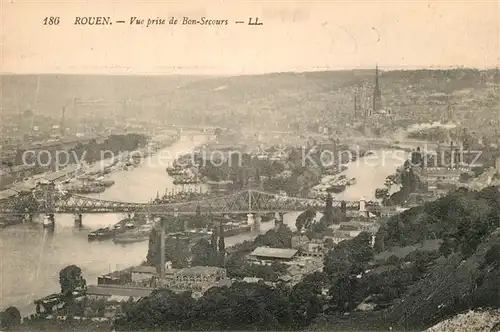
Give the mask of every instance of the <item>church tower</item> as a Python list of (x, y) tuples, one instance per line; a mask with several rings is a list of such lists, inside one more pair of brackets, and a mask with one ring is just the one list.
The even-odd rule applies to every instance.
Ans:
[(382, 102), (381, 93), (379, 85), (379, 77), (378, 64), (375, 69), (375, 84), (373, 94), (373, 102), (372, 106), (373, 112), (377, 112), (380, 111)]

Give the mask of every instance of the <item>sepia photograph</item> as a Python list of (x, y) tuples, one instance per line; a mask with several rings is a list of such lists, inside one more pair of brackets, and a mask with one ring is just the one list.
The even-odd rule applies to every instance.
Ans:
[(500, 1), (210, 1), (104, 1), (0, 0), (0, 331), (369, 331), (500, 332)]

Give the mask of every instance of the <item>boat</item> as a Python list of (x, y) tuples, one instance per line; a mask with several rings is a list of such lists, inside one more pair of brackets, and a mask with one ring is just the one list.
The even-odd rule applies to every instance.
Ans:
[(171, 176), (186, 175), (187, 173), (187, 172), (184, 168), (180, 167), (176, 166), (178, 167), (168, 167), (166, 168), (167, 174)]
[(101, 186), (106, 188), (109, 187), (110, 187), (115, 184), (115, 181), (111, 180), (98, 180), (98, 182), (94, 183), (98, 186)]
[(196, 178), (194, 178), (184, 177), (174, 178), (173, 183), (174, 185), (185, 184), (195, 184), (199, 183), (199, 180)]
[(224, 225), (224, 236), (227, 237), (234, 236), (242, 234), (249, 233), (252, 231), (252, 226), (245, 223), (228, 223)]
[(356, 178), (352, 177), (354, 178), (349, 179), (348, 181), (348, 185), (355, 185), (357, 183)]
[[(193, 244), (201, 239), (205, 239), (209, 240), (212, 234), (212, 230), (206, 229), (192, 229), (188, 231), (165, 235), (168, 237), (172, 237), (188, 241)], [(229, 237), (249, 233), (252, 231), (252, 226), (244, 222), (226, 222), (224, 225), (224, 236)]]
[(335, 184), (328, 187), (327, 192), (334, 193), (340, 193), (342, 192), (346, 189), (346, 185), (344, 184)]
[(101, 193), (105, 191), (105, 189), (103, 186), (95, 185), (84, 185), (82, 186), (68, 189), (68, 192), (78, 194), (90, 194)]
[(325, 191), (332, 193), (339, 193), (343, 192), (348, 184), (348, 181), (345, 175), (341, 175), (337, 177), (337, 178), (330, 182), (328, 187)]
[(148, 240), (151, 232), (153, 228), (153, 224), (144, 224), (146, 225), (137, 226), (130, 230), (125, 231), (124, 233), (118, 234), (113, 238), (113, 242), (117, 244), (124, 244), (131, 243), (140, 242)]
[(136, 154), (132, 154), (131, 159), (130, 157), (130, 162), (131, 162), (136, 165), (140, 164), (142, 161), (143, 156), (142, 154), (142, 150), (141, 153), (137, 154), (136, 152)]
[(109, 227), (104, 227), (106, 228), (101, 228), (91, 232), (88, 235), (88, 239), (89, 241), (98, 240), (105, 240), (113, 238), (116, 232), (116, 230)]
[(46, 215), (43, 220), (42, 224), (44, 228), (49, 228), (54, 226), (54, 220), (52, 216)]
[(130, 171), (134, 169), (134, 164), (132, 162), (128, 161), (129, 162), (126, 162), (124, 166), (124, 170)]

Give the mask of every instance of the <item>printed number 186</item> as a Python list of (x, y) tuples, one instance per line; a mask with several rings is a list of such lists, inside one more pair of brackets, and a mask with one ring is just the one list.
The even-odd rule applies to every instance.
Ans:
[(43, 20), (43, 25), (58, 25), (60, 21), (59, 17), (45, 17)]

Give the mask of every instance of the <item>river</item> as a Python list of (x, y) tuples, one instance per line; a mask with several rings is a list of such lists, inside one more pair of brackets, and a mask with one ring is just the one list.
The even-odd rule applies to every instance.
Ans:
[[(72, 215), (56, 215), (56, 228), (52, 234), (43, 229), (40, 222), (12, 226), (0, 231), (0, 310), (12, 305), (19, 308), (23, 316), (34, 311), (33, 301), (49, 294), (59, 292), (59, 271), (67, 265), (75, 264), (81, 268), (88, 284), (96, 284), (98, 276), (108, 272), (140, 264), (146, 257), (148, 241), (125, 245), (115, 245), (112, 241), (88, 242), (87, 235), (89, 231), (118, 222), (124, 216), (117, 214), (105, 214), (101, 215), (83, 215), (83, 229), (75, 229)], [(115, 181), (115, 185), (96, 197), (108, 200), (136, 202), (147, 202), (158, 193), (163, 194), (167, 188), (173, 188), (172, 180), (165, 171), (166, 166), (178, 155), (189, 152), (196, 146), (203, 143), (203, 138), (192, 139), (184, 139), (148, 158), (138, 167), (131, 171), (122, 171), (111, 174), (109, 178)], [(403, 163), (403, 159), (392, 152), (382, 159), (366, 161), (364, 157), (351, 165), (345, 173), (349, 177), (358, 178), (357, 184), (349, 188), (344, 192), (333, 199), (359, 199), (362, 195), (368, 200), (373, 199), (374, 190), (384, 185), (385, 177), (393, 173), (397, 167)], [(230, 246), (255, 237), (255, 233), (226, 238), (226, 245)], [(286, 214), (284, 220), (293, 230), (297, 212)], [(273, 222), (262, 223), (260, 232), (264, 232), (273, 227)]]

